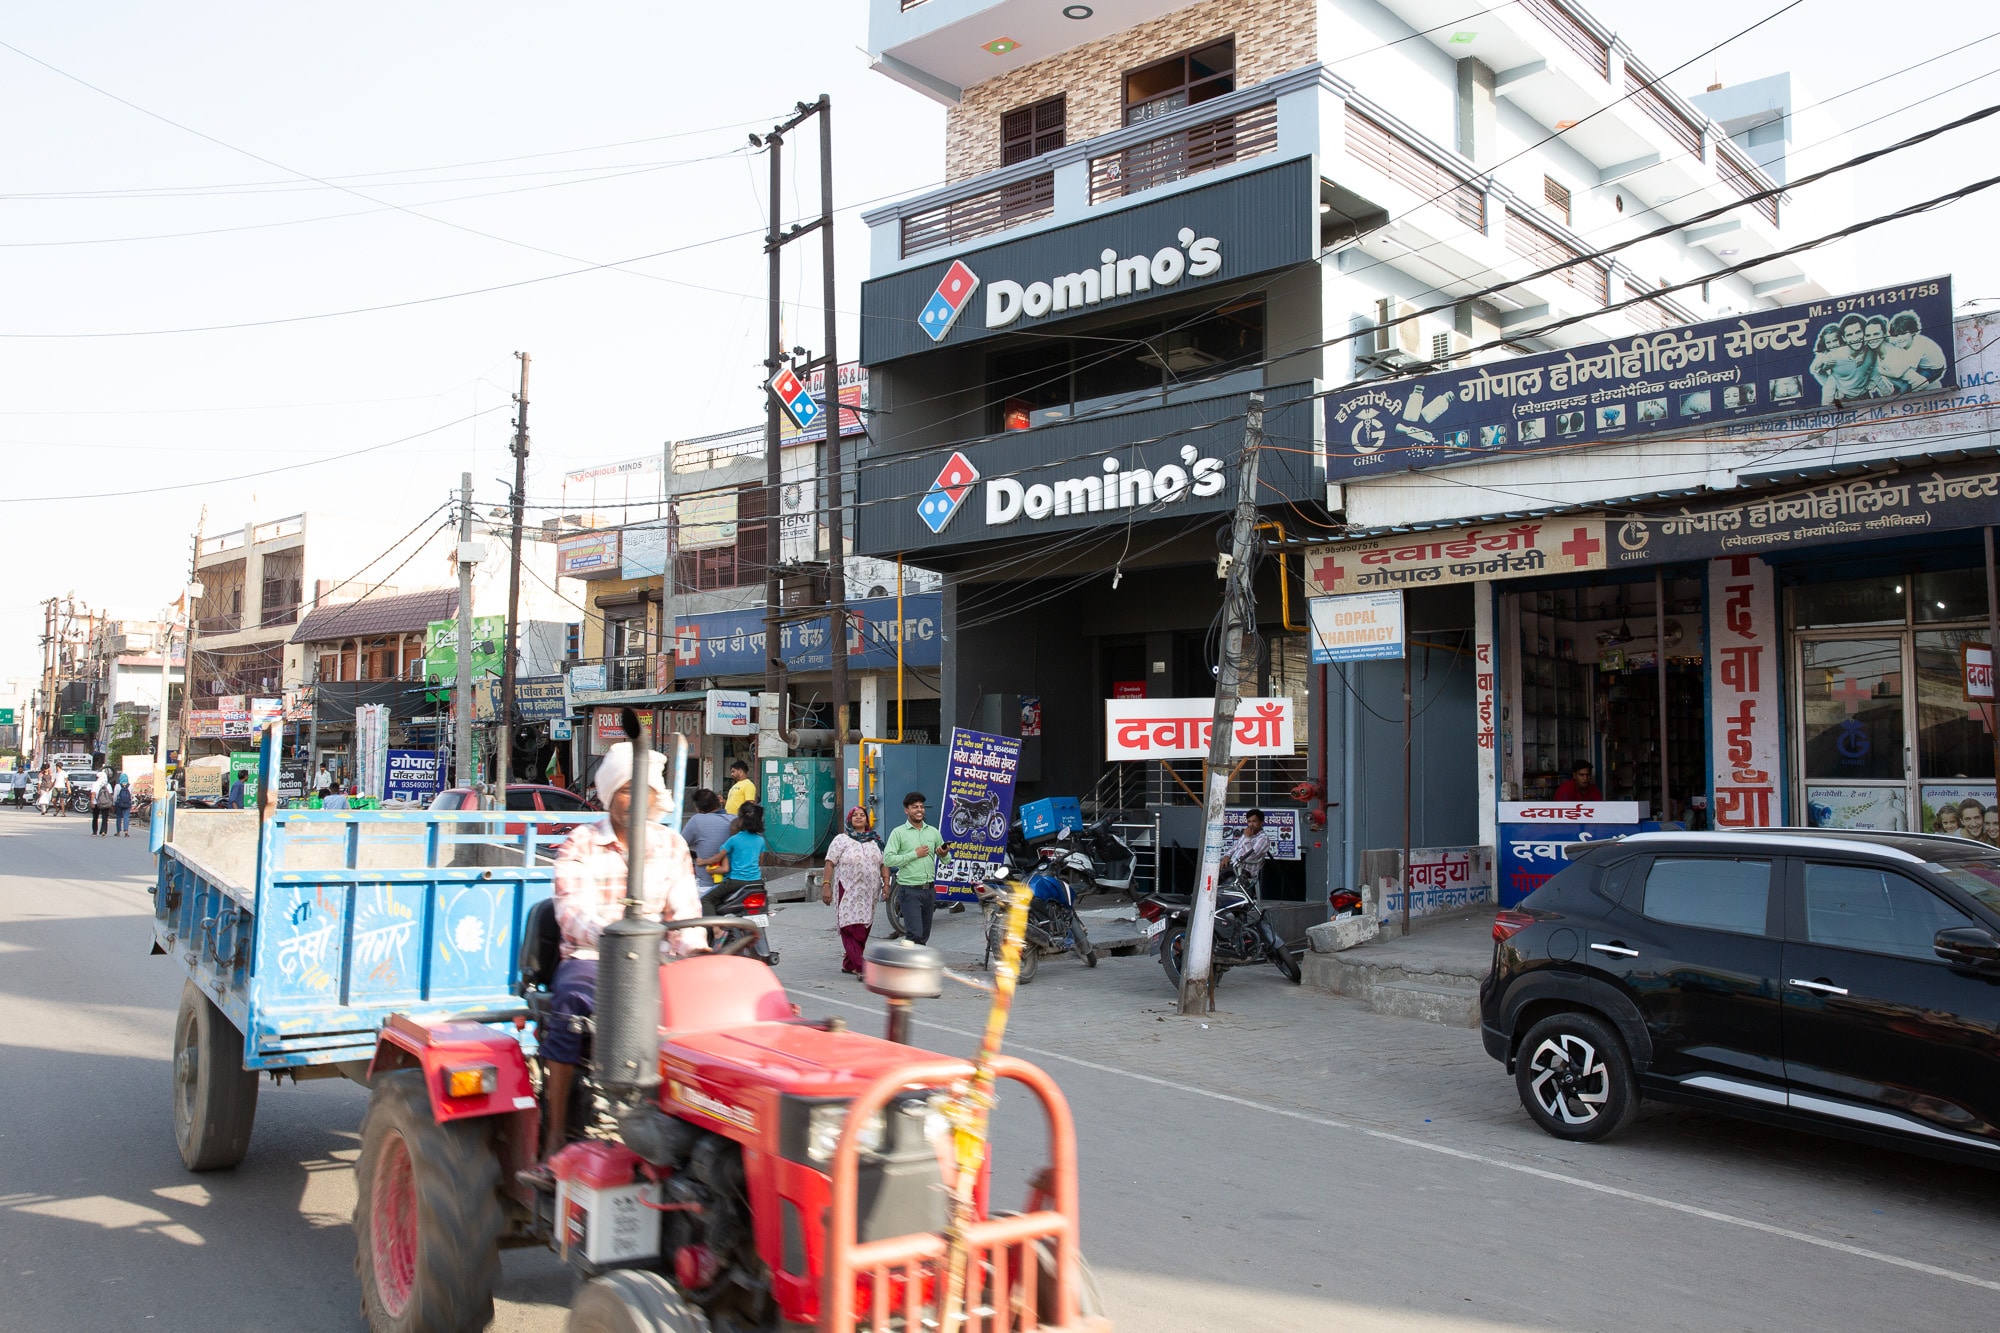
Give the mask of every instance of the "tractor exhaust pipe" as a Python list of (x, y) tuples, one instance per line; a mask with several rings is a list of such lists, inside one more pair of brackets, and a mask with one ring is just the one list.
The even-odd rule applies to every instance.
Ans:
[(864, 956), (864, 983), (869, 990), (888, 1000), (887, 1040), (901, 1044), (909, 1044), (909, 1023), (914, 999), (935, 998), (940, 994), (944, 972), (943, 957), (938, 950), (903, 939), (877, 941), (869, 945)]
[(652, 755), (635, 709), (626, 707), (621, 718), (634, 758), (625, 838), (628, 861), (627, 891), (622, 918), (607, 925), (600, 936), (594, 1027), (594, 1061), (598, 1081), (613, 1101), (628, 1104), (642, 1099), (659, 1086), (660, 953), (665, 927), (644, 915), (646, 837), (650, 821)]

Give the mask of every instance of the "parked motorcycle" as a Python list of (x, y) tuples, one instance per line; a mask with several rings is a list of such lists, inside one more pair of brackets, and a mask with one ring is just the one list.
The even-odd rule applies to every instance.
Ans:
[(1083, 854), (1088, 864), (1082, 868), (1089, 882), (1078, 893), (1129, 891), (1134, 879), (1136, 858), (1131, 846), (1111, 829), (1116, 816), (1106, 816), (1094, 824), (1075, 830), (1061, 828), (1032, 840), (1026, 839), (1019, 821), (1010, 828), (1007, 854), (1010, 865), (1017, 873), (1031, 874), (1039, 864), (1042, 853), (1053, 845)]
[[(1076, 905), (1078, 896), (1072, 881), (1060, 873), (1056, 863), (1066, 855), (1058, 848), (1044, 848), (1040, 863), (1029, 879), (1031, 895), (1017, 982), (1024, 985), (1036, 975), (1041, 955), (1074, 952), (1094, 969), (1098, 960)], [(998, 957), (1005, 930), (1005, 913), (1009, 891), (1004, 879), (992, 878), (977, 891), (986, 920), (986, 967)]]
[[(768, 892), (765, 885), (758, 881), (738, 883), (732, 891), (725, 892), (724, 884), (716, 884), (703, 890), (701, 897), (703, 916), (747, 919), (759, 927), (756, 938), (736, 951), (757, 958), (775, 969), (781, 956), (769, 946)], [(730, 938), (727, 932), (711, 928), (711, 947), (718, 948)]]
[[(1216, 980), (1230, 967), (1272, 962), (1289, 981), (1302, 982), (1302, 969), (1251, 894), (1239, 886), (1233, 866), (1218, 883), (1213, 932), (1213, 967)], [(1162, 967), (1173, 989), (1179, 991), (1193, 907), (1192, 898), (1154, 895), (1138, 903), (1138, 914), (1147, 922), (1146, 935), (1156, 942)]]

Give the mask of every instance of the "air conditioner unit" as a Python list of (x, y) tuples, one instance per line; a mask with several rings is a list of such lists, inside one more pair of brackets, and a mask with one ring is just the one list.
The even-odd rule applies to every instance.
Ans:
[(1139, 354), (1136, 359), (1143, 363), (1162, 368), (1177, 375), (1184, 375), (1205, 370), (1221, 363), (1221, 358), (1198, 347), (1191, 331), (1175, 331), (1148, 343), (1148, 350)]
[(1364, 340), (1364, 350), (1358, 358), (1363, 364), (1383, 370), (1400, 371), (1427, 363), (1429, 359), (1420, 320), (1416, 318), (1416, 306), (1394, 298), (1381, 298), (1376, 303), (1376, 325)]
[(1436, 329), (1429, 334), (1429, 360), (1436, 369), (1446, 369), (1458, 364), (1468, 355), (1471, 345), (1470, 337), (1453, 329)]

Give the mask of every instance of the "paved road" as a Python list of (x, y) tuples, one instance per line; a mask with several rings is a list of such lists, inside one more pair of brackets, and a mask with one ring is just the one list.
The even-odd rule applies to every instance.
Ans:
[[(1122, 1333), (1225, 1330), (1844, 1329), (1987, 1327), (2000, 1303), (2000, 1177), (1669, 1108), (1650, 1108), (1612, 1144), (1567, 1148), (1530, 1127), (1473, 1034), (1379, 1016), (1352, 1002), (1289, 988), (1267, 970), (1230, 974), (1209, 1020), (1173, 1016), (1156, 962), (1135, 957), (1086, 970), (1072, 960), (1049, 960), (1018, 1003), (1013, 1047), (1057, 1072), (1082, 1124), (1086, 1244)], [(148, 958), (144, 842), (89, 839), (86, 824), (0, 810), (0, 986), (9, 1008), (0, 1051), (0, 1330), (359, 1329), (351, 1264), (352, 1161), (365, 1094), (339, 1081), (266, 1089), (251, 1154), (238, 1170), (195, 1178), (182, 1171), (170, 1136), (168, 1046), (179, 985), (167, 960)], [(806, 1010), (875, 1023), (879, 1004), (837, 972), (829, 915), (816, 904), (783, 908), (774, 928), (786, 978)], [(560, 1330), (572, 1282), (549, 1255), (508, 1253), (498, 1330)], [(984, 1011), (980, 996), (957, 989), (922, 1009), (920, 1036), (941, 1050), (966, 1051)], [(1001, 1108), (1001, 1179), (1018, 1178), (1034, 1138), (1018, 1105)], [(970, 916), (940, 916), (939, 943), (966, 962), (976, 934)]]

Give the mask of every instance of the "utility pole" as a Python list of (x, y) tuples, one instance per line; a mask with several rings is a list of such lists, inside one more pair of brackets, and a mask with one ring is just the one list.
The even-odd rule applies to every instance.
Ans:
[(455, 786), (477, 787), (478, 775), (472, 763), (473, 705), (471, 694), (472, 594), (472, 567), (480, 552), (472, 540), (472, 475), (462, 472), (458, 559), (458, 640), (454, 697), (457, 709), (457, 729), (455, 743)]
[(503, 807), (509, 779), (515, 698), (519, 603), (524, 513), (525, 472), (529, 449), (528, 427), (530, 355), (524, 351), (515, 353), (520, 362), (520, 389), (514, 396), (518, 407), (512, 449), (515, 460), (515, 473), (511, 501), (511, 541), (506, 629), (503, 650), (502, 681), (496, 766), (498, 799)]
[(1252, 551), (1256, 523), (1258, 462), (1263, 435), (1263, 397), (1260, 391), (1248, 395), (1247, 421), (1238, 472), (1239, 492), (1232, 519), (1231, 560), (1224, 596), (1224, 635), (1205, 776), (1205, 831), (1194, 908), (1186, 943), (1179, 1000), (1180, 1014), (1202, 1014), (1213, 1009), (1212, 957), (1214, 917), (1223, 845), (1232, 735), (1243, 677), (1250, 665), (1243, 660), (1253, 625), (1247, 624), (1251, 607)]
[[(782, 553), (782, 517), (781, 404), (767, 382), (785, 365), (781, 316), (782, 248), (816, 229), (822, 236), (824, 347), (820, 356), (793, 369), (806, 380), (816, 368), (822, 372), (821, 421), (825, 432), (827, 511), (832, 518), (827, 593), (830, 651), (830, 690), (836, 760), (844, 746), (849, 693), (844, 572), (845, 492), (840, 443), (840, 411), (836, 336), (830, 98), (823, 93), (813, 103), (797, 102), (794, 115), (762, 137), (751, 135), (752, 144), (769, 150), (770, 218), (766, 241), (769, 292), (766, 393), (766, 692), (783, 697), (787, 675), (782, 654), (783, 612), (778, 568)], [(819, 116), (821, 208), (818, 218), (782, 231), (782, 151), (785, 135), (812, 116)]]
[[(168, 794), (165, 771), (169, 725), (169, 706), (171, 694), (171, 652), (175, 625), (169, 616), (162, 653), (159, 738), (156, 745), (152, 795), (157, 802)], [(183, 695), (185, 700), (191, 689), (192, 644), (194, 605), (201, 595), (201, 586), (198, 581), (199, 534), (206, 521), (204, 505), (191, 555), (188, 580), (181, 601), (184, 642), (187, 646), (184, 655)], [(181, 750), (186, 750), (186, 735), (183, 727)], [(316, 744), (309, 746), (309, 756), (316, 756)], [(185, 767), (186, 756), (183, 752), (181, 765)]]

